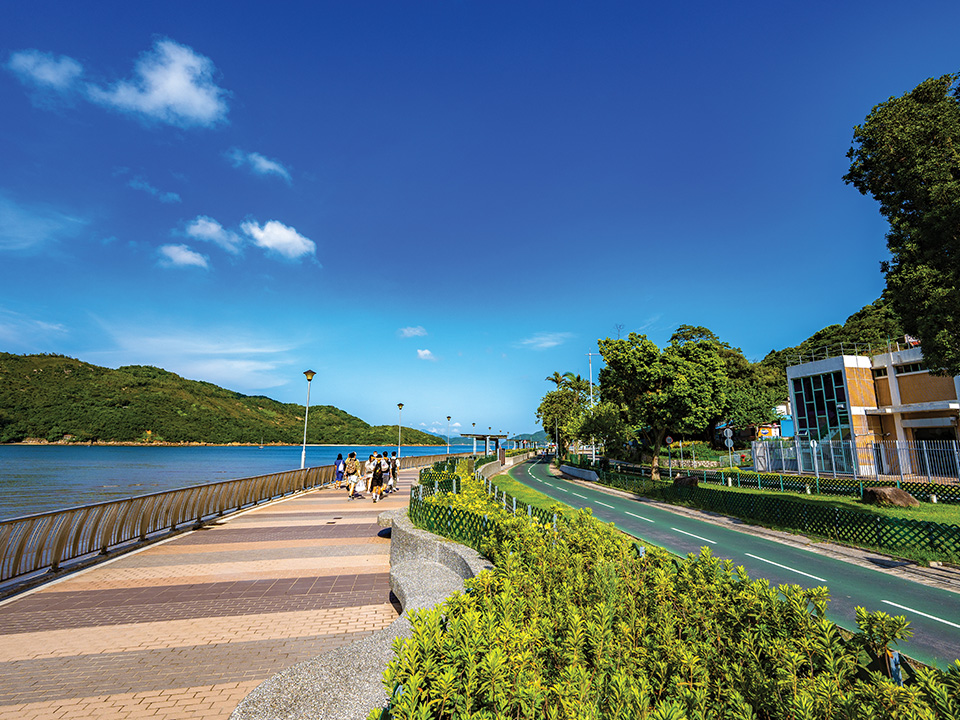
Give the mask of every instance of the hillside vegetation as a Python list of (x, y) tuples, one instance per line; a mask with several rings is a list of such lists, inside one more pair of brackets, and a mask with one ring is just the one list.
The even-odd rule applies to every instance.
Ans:
[[(304, 406), (282, 403), (263, 396), (248, 396), (205, 382), (188, 380), (165, 370), (147, 366), (126, 366), (113, 370), (59, 355), (15, 355), (0, 352), (0, 442), (7, 443), (34, 439), (82, 442), (260, 443), (300, 444), (303, 436)], [(397, 425), (373, 426), (335, 407), (320, 405), (309, 408), (308, 443), (393, 445), (397, 441)], [(404, 427), (404, 444), (438, 444), (434, 436)]]

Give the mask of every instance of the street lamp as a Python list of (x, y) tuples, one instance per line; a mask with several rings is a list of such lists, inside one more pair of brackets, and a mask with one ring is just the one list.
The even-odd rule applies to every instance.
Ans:
[(401, 439), (402, 417), (402, 413), (403, 403), (398, 403), (398, 444), (397, 455), (399, 464), (401, 445)]
[(473, 433), (473, 454), (476, 455), (476, 440), (477, 440), (475, 431), (476, 423), (474, 422), (472, 423)]
[(306, 376), (308, 385), (307, 392), (307, 398), (305, 410), (303, 444), (301, 458), (301, 469), (304, 469), (305, 465), (306, 438), (307, 436), (307, 424), (310, 400), (310, 393), (311, 381), (316, 374), (313, 370), (308, 370), (303, 373)]
[(450, 455), (450, 424), (451, 416), (447, 416), (447, 454)]

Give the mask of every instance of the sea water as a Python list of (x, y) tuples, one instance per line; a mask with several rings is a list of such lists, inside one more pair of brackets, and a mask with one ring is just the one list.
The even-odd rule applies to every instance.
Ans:
[[(0, 520), (31, 514), (226, 480), (292, 470), (300, 468), (301, 446), (228, 446), (174, 446), (0, 445)], [(306, 467), (333, 464), (339, 452), (345, 457), (353, 450), (365, 461), (371, 453), (397, 450), (396, 446), (308, 446), (306, 450)], [(445, 446), (405, 446), (400, 449), (403, 456), (420, 456), (446, 453)], [(451, 452), (471, 452), (472, 446), (451, 446)]]

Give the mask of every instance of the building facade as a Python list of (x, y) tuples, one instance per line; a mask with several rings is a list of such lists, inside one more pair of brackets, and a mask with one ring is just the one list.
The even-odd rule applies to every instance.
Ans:
[[(957, 447), (960, 410), (960, 377), (932, 376), (924, 365), (921, 347), (912, 347), (869, 357), (844, 355), (793, 366), (787, 369), (788, 387), (794, 413), (797, 439), (813, 448), (821, 444), (831, 446), (830, 465), (840, 472), (892, 474), (915, 474), (930, 466), (929, 454)], [(856, 454), (858, 467), (853, 467)]]

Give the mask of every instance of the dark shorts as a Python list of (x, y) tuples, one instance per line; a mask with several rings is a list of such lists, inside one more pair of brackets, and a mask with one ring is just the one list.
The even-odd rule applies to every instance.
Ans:
[(371, 489), (380, 487), (381, 489), (384, 483), (382, 475), (381, 477), (373, 476), (371, 483)]

